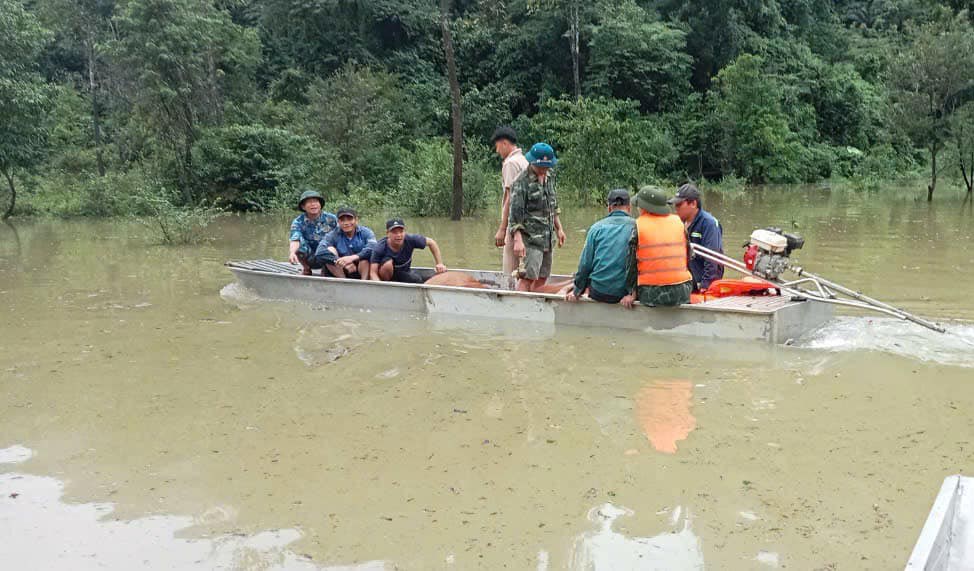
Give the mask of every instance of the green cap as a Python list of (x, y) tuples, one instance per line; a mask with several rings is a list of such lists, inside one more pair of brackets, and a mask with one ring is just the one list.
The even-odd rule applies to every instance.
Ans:
[(298, 202), (297, 209), (301, 211), (305, 211), (302, 206), (305, 200), (313, 198), (318, 199), (321, 205), (324, 206), (324, 200), (322, 196), (316, 191), (312, 190), (306, 190), (301, 194)]
[(640, 189), (634, 200), (636, 206), (654, 214), (664, 215), (672, 213), (672, 209), (668, 203), (668, 195), (664, 190), (656, 186), (650, 185), (640, 187)]

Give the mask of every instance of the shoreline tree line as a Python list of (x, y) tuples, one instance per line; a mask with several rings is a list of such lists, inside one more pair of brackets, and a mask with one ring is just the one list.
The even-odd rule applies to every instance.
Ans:
[(416, 215), (460, 215), (476, 211), (496, 199), (498, 162), (487, 145), (491, 131), (500, 123), (515, 126), (525, 145), (542, 139), (555, 147), (560, 159), (559, 184), (566, 198), (590, 203), (612, 186), (632, 187), (649, 181), (736, 180), (751, 183), (797, 183), (843, 178), (874, 185), (910, 174), (924, 176), (929, 201), (946, 178), (974, 190), (974, 4), (968, 0), (652, 0), (0, 0), (0, 214), (114, 215), (131, 213), (163, 199), (173, 207), (207, 205), (243, 211), (285, 208), (303, 187), (317, 188), (333, 203), (389, 208)]

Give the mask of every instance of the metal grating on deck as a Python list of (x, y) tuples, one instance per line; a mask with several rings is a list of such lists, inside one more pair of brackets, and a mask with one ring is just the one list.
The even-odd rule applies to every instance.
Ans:
[(720, 298), (695, 305), (699, 307), (739, 311), (773, 312), (793, 303), (794, 303), (789, 296), (734, 296), (728, 297)]
[(255, 271), (278, 274), (287, 274), (292, 275), (301, 273), (301, 267), (287, 263), (267, 259), (263, 260), (235, 261), (227, 262), (227, 266), (232, 267)]

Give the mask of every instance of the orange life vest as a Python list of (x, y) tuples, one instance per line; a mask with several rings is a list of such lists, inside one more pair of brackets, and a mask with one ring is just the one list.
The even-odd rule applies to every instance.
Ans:
[(777, 286), (770, 283), (752, 278), (747, 278), (740, 280), (726, 279), (716, 280), (711, 283), (708, 289), (704, 292), (707, 296), (716, 297), (741, 296), (755, 296), (772, 295), (771, 291), (777, 291)]
[(654, 215), (646, 212), (637, 219), (638, 239), (637, 262), (638, 286), (658, 286), (679, 284), (692, 280), (692, 276), (687, 267), (687, 240), (685, 226), (677, 215)]

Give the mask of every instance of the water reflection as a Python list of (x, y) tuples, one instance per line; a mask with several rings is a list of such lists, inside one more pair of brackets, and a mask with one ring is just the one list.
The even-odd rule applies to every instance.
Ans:
[(670, 515), (669, 530), (652, 537), (629, 537), (613, 530), (613, 524), (620, 517), (633, 515), (634, 511), (607, 503), (589, 511), (588, 519), (597, 524), (597, 530), (584, 533), (575, 541), (570, 568), (579, 571), (593, 571), (630, 569), (671, 571), (704, 569), (704, 559), (700, 540), (691, 530), (689, 513), (684, 517), (682, 507), (676, 507)]
[[(319, 566), (307, 557), (295, 553), (287, 547), (303, 536), (297, 529), (278, 529), (249, 534), (240, 532), (212, 537), (192, 538), (178, 537), (194, 526), (204, 524), (216, 517), (233, 518), (233, 509), (211, 508), (198, 517), (161, 515), (124, 521), (111, 517), (115, 507), (110, 503), (69, 504), (62, 501), (65, 485), (55, 478), (15, 473), (2, 473), (0, 477), (0, 537), (18, 539), (0, 541), (0, 559), (8, 569), (76, 570), (89, 568), (112, 569), (208, 570), (221, 569), (298, 571), (381, 571), (388, 568), (385, 562), (375, 561), (345, 566)], [(0, 450), (0, 463), (20, 463), (34, 454), (20, 445)]]
[(696, 427), (696, 419), (691, 413), (693, 386), (689, 380), (655, 380), (640, 390), (635, 397), (635, 412), (637, 421), (654, 449), (667, 454), (675, 454), (677, 450), (677, 442), (685, 440)]

